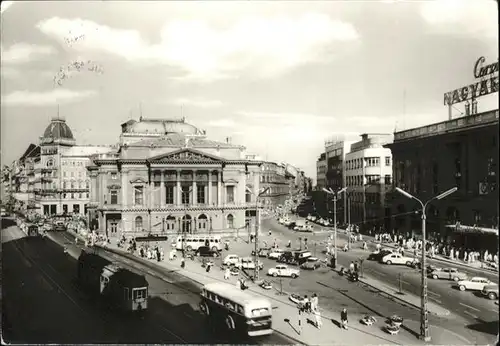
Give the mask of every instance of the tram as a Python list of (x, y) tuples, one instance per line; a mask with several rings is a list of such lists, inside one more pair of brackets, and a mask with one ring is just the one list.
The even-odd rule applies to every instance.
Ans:
[(77, 278), (78, 282), (92, 294), (98, 295), (108, 303), (121, 310), (126, 311), (139, 311), (146, 310), (148, 305), (148, 283), (144, 275), (137, 274), (95, 254), (82, 251), (78, 259)]

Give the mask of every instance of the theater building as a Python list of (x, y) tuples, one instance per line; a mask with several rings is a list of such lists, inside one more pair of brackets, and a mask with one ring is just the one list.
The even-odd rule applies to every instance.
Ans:
[(123, 124), (119, 147), (115, 152), (93, 156), (92, 164), (87, 167), (91, 178), (90, 216), (99, 229), (113, 238), (123, 233), (147, 232), (169, 234), (176, 234), (181, 232), (195, 234), (245, 232), (252, 230), (257, 221), (255, 197), (259, 190), (261, 162), (247, 159), (244, 147), (226, 142), (220, 142), (209, 140), (204, 132), (184, 120), (146, 119), (141, 117), (139, 121), (131, 120)]
[[(469, 248), (496, 249), (498, 238), (498, 147), (499, 115), (498, 109), (470, 115), (395, 133), (393, 143), (386, 145), (392, 151), (394, 184), (425, 202), (445, 191), (456, 186), (458, 191), (443, 199), (432, 202), (427, 210), (427, 233), (432, 238), (453, 240)], [(392, 191), (388, 196), (392, 216), (389, 228), (416, 234), (421, 233), (421, 214), (413, 212), (421, 209), (418, 203)]]

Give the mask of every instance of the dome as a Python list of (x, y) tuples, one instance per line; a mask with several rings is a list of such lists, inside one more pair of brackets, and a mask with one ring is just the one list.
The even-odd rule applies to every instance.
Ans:
[(173, 133), (194, 134), (201, 134), (202, 132), (195, 126), (185, 122), (185, 119), (176, 120), (172, 119), (149, 119), (141, 117), (139, 121), (131, 121), (128, 125), (125, 131), (130, 133), (153, 134), (157, 134), (161, 135)]
[(50, 123), (45, 130), (43, 136), (45, 138), (51, 138), (55, 140), (59, 139), (63, 139), (74, 140), (74, 138), (71, 130), (64, 119), (58, 118), (53, 118)]

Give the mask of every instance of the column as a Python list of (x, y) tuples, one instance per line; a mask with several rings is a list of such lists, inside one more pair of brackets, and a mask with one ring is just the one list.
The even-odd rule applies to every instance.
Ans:
[(192, 205), (195, 206), (197, 205), (197, 190), (196, 173), (198, 171), (194, 170), (192, 172)]
[(165, 195), (166, 193), (166, 189), (164, 179), (164, 171), (162, 170), (160, 174), (161, 174), (160, 187), (160, 205), (162, 208), (165, 207), (166, 196)]
[(122, 195), (121, 202), (122, 206), (126, 208), (129, 204), (128, 197), (128, 171), (126, 171), (122, 170), (121, 176), (122, 180)]
[(218, 171), (217, 189), (217, 198), (218, 206), (222, 206), (222, 185), (221, 181), (222, 173), (221, 171)]
[(208, 172), (208, 189), (207, 193), (208, 197), (208, 205), (211, 206), (212, 204), (212, 172), (210, 169)]
[(179, 206), (181, 205), (181, 187), (180, 174), (180, 170), (177, 170), (176, 190), (176, 205)]

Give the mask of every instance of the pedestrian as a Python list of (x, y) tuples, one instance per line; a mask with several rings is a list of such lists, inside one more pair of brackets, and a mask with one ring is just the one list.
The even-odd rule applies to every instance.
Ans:
[(358, 273), (359, 267), (357, 260), (354, 264), (354, 272), (357, 273)]
[(322, 325), (322, 321), (321, 314), (319, 310), (320, 309), (316, 309), (312, 312), (314, 312), (315, 318), (316, 327), (319, 329), (321, 329)]
[(313, 311), (318, 310), (319, 300), (316, 293), (313, 293), (312, 297), (311, 298), (311, 308)]
[(345, 307), (341, 312), (341, 328), (346, 329), (347, 331), (348, 327), (347, 328), (348, 321), (348, 315), (347, 310)]
[(268, 233), (269, 236), (273, 235), (272, 234), (271, 230), (269, 230)]
[(206, 265), (206, 272), (209, 273), (210, 271), (210, 270), (212, 263), (210, 262), (209, 261)]
[(75, 245), (78, 245), (78, 239), (79, 238), (75, 237)]
[(353, 273), (355, 268), (354, 262), (352, 260), (349, 266), (349, 269), (351, 273)]
[(181, 258), (181, 268), (185, 268), (185, 259), (183, 258)]
[(228, 268), (226, 268), (224, 274), (224, 278), (225, 280), (229, 280), (230, 278), (230, 269)]

